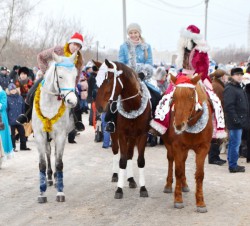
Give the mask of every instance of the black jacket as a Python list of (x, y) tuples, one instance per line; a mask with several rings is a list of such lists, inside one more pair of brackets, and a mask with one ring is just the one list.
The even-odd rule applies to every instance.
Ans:
[(96, 84), (96, 78), (97, 74), (94, 72), (93, 71), (90, 75), (90, 76), (88, 80), (88, 94), (87, 101), (88, 103), (92, 103), (94, 100), (95, 102), (96, 94), (98, 88)]
[(249, 104), (248, 99), (246, 93), (239, 83), (231, 79), (225, 87), (223, 94), (224, 100), (224, 110), (226, 123), (227, 127), (229, 130), (234, 129), (246, 129), (250, 128)]

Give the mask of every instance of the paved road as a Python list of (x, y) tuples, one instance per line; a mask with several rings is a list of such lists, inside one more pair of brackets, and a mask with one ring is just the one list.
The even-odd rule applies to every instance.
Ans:
[[(183, 195), (185, 208), (180, 210), (173, 208), (173, 194), (163, 194), (163, 189), (167, 170), (166, 149), (162, 146), (146, 147), (146, 168), (145, 172), (146, 184), (149, 194), (149, 198), (139, 198), (139, 189), (129, 189), (125, 182), (124, 195), (123, 200), (114, 200), (114, 193), (117, 185), (111, 182), (112, 154), (110, 149), (102, 149), (101, 143), (94, 143), (94, 132), (92, 127), (86, 126), (86, 130), (76, 138), (77, 144), (66, 144), (64, 159), (64, 178), (66, 203), (57, 203), (55, 199), (56, 191), (54, 187), (48, 187), (48, 204), (37, 204), (37, 198), (39, 191), (38, 155), (33, 138), (29, 138), (28, 146), (33, 150), (29, 152), (18, 152), (14, 158), (4, 163), (3, 167), (0, 171), (0, 226), (57, 225), (122, 225), (175, 225), (213, 225), (224, 226), (249, 225), (250, 219), (250, 194), (249, 190), (250, 182), (250, 165), (245, 164), (245, 159), (240, 159), (240, 163), (246, 166), (246, 173), (236, 174), (230, 174), (226, 166), (205, 165), (204, 191), (208, 212), (204, 214), (200, 214), (195, 211), (195, 184), (194, 177), (195, 169), (193, 152), (190, 152), (187, 162), (187, 179), (191, 191)], [(134, 163), (135, 179), (138, 184), (138, 173), (135, 160)], [(82, 117), (87, 125), (87, 114)], [(227, 157), (222, 154), (223, 159)]]

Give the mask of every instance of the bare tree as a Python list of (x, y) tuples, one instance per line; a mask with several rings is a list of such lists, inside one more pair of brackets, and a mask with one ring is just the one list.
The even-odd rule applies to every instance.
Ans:
[(36, 6), (42, 1), (40, 0), (32, 1), (31, 5), (31, 1), (27, 0), (1, 0), (0, 3), (0, 15), (1, 27), (0, 32), (1, 30), (0, 37), (0, 54), (1, 54), (8, 44), (13, 36), (14, 36), (19, 32), (19, 28), (24, 24), (28, 16), (34, 8)]

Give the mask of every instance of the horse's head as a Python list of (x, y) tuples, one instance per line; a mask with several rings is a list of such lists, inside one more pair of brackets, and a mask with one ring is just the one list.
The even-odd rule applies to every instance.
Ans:
[(177, 78), (170, 74), (171, 78), (171, 80), (175, 85), (175, 90), (173, 94), (173, 125), (177, 134), (179, 134), (183, 132), (186, 128), (189, 121), (194, 113), (199, 110), (200, 106), (196, 89), (197, 82), (200, 80), (201, 76), (196, 74), (190, 78), (187, 74), (187, 76), (184, 75)]
[(102, 112), (106, 110), (107, 105), (109, 101), (112, 102), (113, 100), (117, 100), (119, 94), (120, 94), (123, 87), (122, 83), (119, 77), (123, 72), (119, 69), (116, 63), (114, 62), (108, 61), (107, 58), (103, 64), (97, 63), (99, 62), (94, 62), (97, 67), (99, 67), (99, 69), (98, 73), (96, 77), (96, 80), (98, 88), (96, 99), (96, 107), (99, 112)]
[(59, 96), (64, 100), (66, 106), (70, 108), (74, 108), (76, 106), (77, 102), (77, 97), (75, 93), (75, 88), (76, 84), (75, 83), (77, 74), (77, 70), (74, 63), (75, 58), (77, 53), (71, 54), (73, 55), (69, 57), (65, 57), (59, 56), (58, 55), (54, 53), (52, 54), (54, 62), (52, 62), (48, 70), (45, 75), (45, 79), (44, 86), (52, 92), (57, 94)]

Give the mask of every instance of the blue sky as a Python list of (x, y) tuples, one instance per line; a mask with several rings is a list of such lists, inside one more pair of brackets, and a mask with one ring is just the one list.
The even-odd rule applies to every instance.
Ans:
[[(142, 35), (151, 46), (159, 51), (164, 50), (174, 51), (176, 49), (179, 32), (182, 27), (186, 27), (191, 24), (196, 24), (201, 30), (201, 32), (204, 36), (205, 0), (126, 0), (127, 16), (127, 24), (134, 22), (139, 23), (142, 29)], [(84, 31), (94, 36), (94, 40), (100, 42), (100, 46), (105, 46), (106, 49), (113, 48), (118, 49), (123, 41), (123, 25), (122, 0), (44, 0), (37, 9), (36, 15), (44, 14), (51, 15), (51, 14), (58, 15), (62, 13), (70, 17), (74, 17), (81, 20), (84, 27)], [(211, 48), (223, 48), (233, 44), (237, 47), (247, 46), (249, 13), (250, 14), (249, 0), (209, 0), (208, 7), (208, 22), (207, 39)]]

